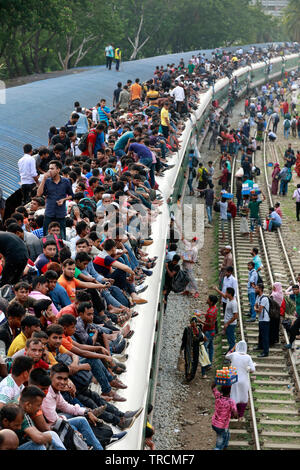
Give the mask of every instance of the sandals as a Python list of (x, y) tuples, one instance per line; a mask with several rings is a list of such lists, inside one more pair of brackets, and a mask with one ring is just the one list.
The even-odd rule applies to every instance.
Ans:
[(140, 314), (136, 311), (134, 311), (133, 313), (132, 311), (131, 318), (133, 318), (139, 315)]
[(125, 373), (126, 368), (125, 370), (123, 369), (119, 366), (115, 366), (111, 368), (112, 372), (113, 372), (118, 375), (121, 375), (124, 371)]
[(125, 339), (129, 339), (133, 336), (134, 332), (134, 330), (130, 330), (127, 335), (123, 336)]

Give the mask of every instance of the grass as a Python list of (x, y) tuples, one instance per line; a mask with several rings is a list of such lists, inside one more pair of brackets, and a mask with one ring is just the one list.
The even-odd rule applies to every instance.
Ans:
[(254, 398), (261, 399), (278, 400), (287, 400), (285, 401), (291, 400), (292, 396), (288, 395), (281, 395), (283, 396), (276, 394), (271, 394), (255, 393), (254, 391)]

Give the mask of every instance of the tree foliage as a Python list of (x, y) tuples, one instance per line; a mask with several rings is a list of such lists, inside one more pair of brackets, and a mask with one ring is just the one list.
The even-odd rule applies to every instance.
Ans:
[(300, 0), (290, 0), (288, 5), (285, 10), (284, 13), (283, 23), (289, 38), (295, 41), (300, 42)]
[[(68, 68), (76, 66), (97, 65), (104, 63), (104, 48), (110, 42), (123, 50), (123, 59), (133, 59), (161, 54), (247, 43), (279, 40), (281, 33), (276, 20), (264, 14), (259, 6), (251, 6), (249, 0), (172, 0), (113, 0), (7, 0), (0, 0), (0, 63), (5, 63), (5, 69), (10, 77), (21, 75)], [(299, 28), (299, 7), (297, 20), (292, 23), (294, 29)], [(299, 6), (300, 0), (292, 0), (291, 3)]]

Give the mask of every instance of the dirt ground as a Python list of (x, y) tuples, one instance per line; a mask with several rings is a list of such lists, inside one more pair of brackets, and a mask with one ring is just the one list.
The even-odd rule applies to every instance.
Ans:
[[(176, 448), (187, 450), (213, 450), (215, 443), (215, 433), (212, 429), (211, 424), (211, 418), (214, 411), (214, 400), (211, 389), (211, 384), (214, 378), (218, 345), (220, 342), (220, 334), (215, 336), (214, 355), (214, 362), (212, 368), (207, 373), (208, 379), (202, 379), (201, 374), (201, 367), (199, 364), (195, 379), (187, 385), (188, 389), (188, 398), (183, 401), (179, 400), (173, 404), (179, 409), (178, 419), (178, 423), (179, 432), (177, 436), (177, 443)], [(199, 299), (189, 299), (190, 304), (189, 306), (190, 310), (197, 309), (205, 313), (207, 309), (206, 300), (208, 295), (216, 293), (211, 289), (216, 283), (216, 266), (218, 263), (216, 256), (217, 251), (216, 244), (215, 230), (218, 223), (214, 212), (213, 217), (213, 228), (205, 228), (204, 243), (203, 248), (199, 251), (196, 269), (196, 278), (198, 282), (200, 295)], [(219, 147), (217, 146), (215, 151), (208, 151), (209, 136), (200, 150), (204, 164), (210, 160), (214, 161), (215, 176), (219, 175)], [(243, 105), (241, 101), (235, 108), (230, 120), (233, 126), (240, 120), (240, 115)], [(186, 195), (185, 202), (190, 204), (194, 198)], [(180, 380), (184, 383), (184, 374), (183, 372)], [(218, 193), (218, 188), (215, 183), (215, 189)], [(185, 193), (189, 195), (189, 190)]]
[(73, 70), (63, 71), (57, 71), (45, 73), (28, 75), (5, 80), (5, 82), (6, 88), (10, 88), (18, 86), (23, 85), (37, 81), (49, 79), (67, 75), (77, 74), (85, 71), (88, 69), (71, 69)]

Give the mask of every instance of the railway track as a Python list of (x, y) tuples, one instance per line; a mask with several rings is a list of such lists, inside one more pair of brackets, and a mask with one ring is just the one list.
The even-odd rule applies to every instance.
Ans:
[[(235, 276), (238, 280), (238, 288), (237, 298), (239, 313), (239, 331), (237, 338), (246, 340), (248, 347), (248, 351), (256, 365), (256, 372), (250, 377), (251, 385), (249, 396), (249, 405), (245, 422), (231, 421), (230, 427), (231, 437), (229, 444), (230, 449), (275, 450), (293, 450), (300, 449), (300, 419), (298, 397), (300, 382), (295, 358), (292, 351), (284, 350), (283, 346), (289, 341), (286, 332), (281, 325), (279, 342), (271, 347), (268, 357), (259, 358), (257, 351), (252, 350), (258, 342), (258, 321), (251, 323), (245, 323), (250, 309), (247, 291), (248, 270), (247, 264), (252, 258), (250, 252), (252, 247), (258, 246), (263, 264), (263, 268), (261, 272), (265, 287), (265, 294), (271, 294), (272, 285), (277, 281), (282, 283), (284, 290), (288, 287), (291, 281), (295, 283), (294, 268), (290, 261), (284, 242), (284, 235), (286, 230), (283, 219), (283, 229), (276, 232), (267, 233), (260, 229), (259, 234), (254, 236), (254, 240), (251, 244), (248, 238), (244, 238), (240, 233), (240, 218), (237, 217), (229, 222), (225, 232), (225, 241), (223, 242), (219, 231), (219, 250), (229, 243), (233, 248)], [(260, 205), (260, 214), (262, 222), (268, 214), (268, 208), (274, 206), (268, 180), (268, 170), (266, 159), (267, 144), (264, 140), (263, 150), (258, 152), (256, 156), (256, 165), (261, 168), (261, 174), (256, 180), (267, 199)], [(238, 162), (233, 162), (231, 188), (231, 192), (235, 194), (235, 167)], [(228, 349), (226, 337), (222, 341), (222, 348), (224, 353)]]

